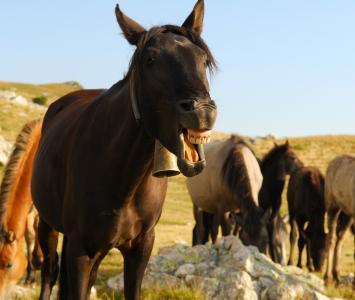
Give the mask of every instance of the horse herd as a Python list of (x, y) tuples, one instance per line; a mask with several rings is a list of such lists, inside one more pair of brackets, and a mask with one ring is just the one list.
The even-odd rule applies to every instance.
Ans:
[[(340, 155), (330, 162), (325, 177), (317, 167), (304, 165), (296, 155), (289, 144), (275, 145), (260, 161), (255, 155), (252, 150), (241, 137), (233, 136), (228, 140), (213, 142), (205, 146), (206, 167), (200, 174), (187, 179), (187, 187), (194, 206), (194, 216), (196, 224), (193, 230), (193, 245), (206, 243), (211, 237), (212, 243), (216, 241), (219, 226), (223, 235), (238, 234), (244, 244), (256, 246), (260, 252), (268, 253), (275, 262), (286, 265), (286, 245), (287, 235), (286, 219), (280, 216), (281, 199), (287, 175), (291, 175), (287, 190), (287, 197), (290, 227), (290, 252), (288, 264), (295, 265), (295, 246), (298, 241), (298, 259), (297, 266), (302, 267), (302, 253), (305, 246), (307, 255), (307, 266), (310, 271), (321, 271), (328, 254), (326, 275), (326, 281), (339, 280), (339, 261), (342, 242), (347, 229), (352, 228), (355, 205), (355, 156), (347, 155)], [(325, 233), (325, 225), (326, 215), (328, 215), (328, 234)]]
[[(23, 275), (27, 265), (27, 282), (34, 282), (33, 271), (41, 267), (41, 286), (40, 299), (48, 300), (59, 275), (59, 299), (89, 299), (91, 288), (95, 282), (99, 265), (110, 249), (120, 249), (124, 259), (124, 299), (139, 299), (143, 275), (154, 244), (154, 228), (160, 217), (167, 188), (167, 178), (152, 176), (156, 140), (170, 153), (174, 154), (179, 172), (188, 177), (187, 184), (194, 206), (193, 212), (196, 222), (193, 232), (193, 244), (205, 243), (210, 238), (215, 242), (220, 226), (224, 235), (231, 233), (238, 234), (245, 244), (254, 245), (280, 263), (285, 263), (285, 223), (279, 212), (286, 176), (291, 174), (288, 195), (291, 229), (291, 252), (289, 263), (293, 263), (297, 231), (300, 253), (306, 245), (308, 268), (320, 269), (328, 252), (327, 279), (338, 278), (339, 255), (344, 232), (353, 223), (355, 188), (355, 158), (351, 155), (338, 157), (329, 165), (325, 180), (317, 168), (303, 166), (288, 143), (277, 145), (260, 161), (242, 138), (233, 135), (228, 141), (208, 143), (217, 115), (216, 103), (210, 98), (207, 71), (213, 71), (216, 65), (213, 55), (201, 37), (204, 12), (204, 0), (198, 0), (192, 11), (181, 26), (165, 25), (148, 30), (127, 16), (116, 5), (116, 18), (126, 40), (136, 47), (127, 73), (123, 79), (107, 90), (83, 90), (70, 93), (51, 104), (43, 119), (27, 123), (16, 140), (15, 147), (5, 171), (0, 193), (0, 289), (2, 294)], [(59, 233), (64, 234), (60, 262), (57, 250)], [(327, 210), (328, 216), (328, 235), (324, 231), (324, 218)], [(22, 243), (27, 240), (27, 263)]]

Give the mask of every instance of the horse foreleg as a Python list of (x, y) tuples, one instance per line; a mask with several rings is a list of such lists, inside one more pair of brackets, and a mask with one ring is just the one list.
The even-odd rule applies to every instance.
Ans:
[(67, 279), (65, 277), (61, 278), (61, 296), (68, 300), (85, 300), (87, 296), (89, 283), (89, 279), (94, 260), (96, 256), (92, 260), (88, 255), (84, 248), (83, 243), (77, 231), (74, 231), (67, 239), (63, 264), (65, 263), (65, 268), (63, 265), (62, 269), (66, 271), (66, 275)]
[(227, 236), (231, 233), (231, 229), (228, 222), (229, 215), (226, 213), (224, 214), (223, 214), (221, 219), (220, 222), (222, 234), (222, 236)]
[(297, 224), (293, 217), (290, 216), (290, 223), (291, 227), (290, 236), (290, 254), (289, 258), (288, 265), (295, 265), (295, 248), (298, 237), (298, 231)]
[(337, 230), (337, 239), (335, 247), (335, 251), (333, 266), (333, 270), (332, 274), (338, 284), (339, 282), (339, 262), (341, 255), (341, 250), (344, 239), (345, 234), (347, 230), (351, 227), (353, 223), (353, 219), (350, 217), (343, 215), (342, 218), (344, 222), (341, 223), (343, 224), (339, 224)]
[(334, 255), (334, 249), (336, 241), (336, 233), (337, 221), (340, 213), (340, 209), (336, 208), (332, 208), (328, 210), (328, 223), (327, 246), (328, 257), (327, 262), (327, 269), (325, 275), (325, 279), (326, 283), (330, 283), (333, 279), (333, 269), (334, 263), (333, 265)]
[(53, 229), (42, 220), (39, 220), (38, 233), (39, 243), (44, 256), (44, 259), (41, 270), (41, 291), (39, 299), (42, 300), (49, 300), (50, 298), (51, 292), (57, 278), (59, 270), (58, 263), (57, 245), (58, 241), (58, 232)]
[(155, 233), (153, 228), (152, 230), (143, 234), (135, 240), (131, 246), (123, 246), (119, 248), (124, 258), (124, 294), (126, 300), (136, 300), (140, 299), (140, 294), (142, 281), (143, 277), (148, 261), (150, 257), (154, 241)]
[[(194, 205), (193, 210), (194, 217), (195, 221), (195, 225), (193, 229), (192, 244), (194, 246), (199, 244), (203, 244), (208, 241), (208, 232), (207, 228), (205, 228), (204, 216), (204, 212)], [(205, 241), (206, 239), (206, 235), (207, 237), (207, 241)]]
[(26, 222), (25, 237), (27, 253), (27, 273), (25, 281), (25, 284), (32, 284), (35, 282), (35, 278), (33, 272), (34, 272), (34, 268), (32, 264), (32, 253), (34, 249), (35, 245), (36, 233), (34, 226), (35, 222), (35, 218), (36, 216), (32, 213), (34, 212), (30, 212), (27, 217)]
[[(208, 224), (206, 227), (209, 229), (211, 238), (212, 244), (215, 244), (216, 241), (218, 236), (219, 226), (220, 225), (222, 221), (220, 215), (216, 213), (216, 214), (207, 215), (210, 219), (207, 224)], [(208, 237), (207, 235), (207, 240), (204, 242), (208, 242)]]
[(299, 253), (297, 266), (300, 268), (302, 268), (302, 257), (303, 251), (306, 241), (306, 239), (304, 235), (304, 232), (301, 232), (301, 229), (300, 232), (298, 240), (298, 251)]
[(272, 220), (271, 219), (267, 225), (268, 237), (269, 247), (269, 253), (273, 262), (281, 263), (277, 260), (276, 250), (276, 246), (274, 242), (275, 238), (274, 236), (275, 230), (275, 223), (276, 219), (275, 216)]

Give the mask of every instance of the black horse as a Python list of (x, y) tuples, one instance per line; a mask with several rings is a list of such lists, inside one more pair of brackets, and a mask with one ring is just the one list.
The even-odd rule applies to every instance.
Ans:
[(285, 263), (285, 254), (284, 247), (279, 245), (284, 244), (284, 234), (280, 234), (283, 230), (281, 226), (279, 212), (282, 200), (282, 194), (285, 184), (286, 176), (290, 174), (302, 164), (292, 149), (288, 141), (280, 145), (275, 144), (273, 148), (266, 154), (260, 162), (260, 165), (263, 176), (263, 183), (259, 195), (259, 201), (260, 205), (264, 210), (270, 208), (272, 209), (271, 219), (268, 225), (269, 242), (269, 250), (272, 260), (278, 263)]
[(156, 140), (178, 157), (178, 167), (185, 176), (194, 176), (205, 168), (203, 145), (216, 119), (216, 106), (210, 97), (206, 70), (216, 65), (213, 56), (200, 36), (203, 24), (204, 2), (199, 0), (182, 26), (165, 25), (147, 30), (124, 14), (116, 6), (116, 17), (126, 39), (136, 47), (128, 72), (124, 78), (107, 90), (80, 91), (63, 97), (50, 106), (44, 118), (41, 138), (34, 165), (32, 181), (32, 196), (40, 217), (38, 232), (40, 245), (44, 255), (41, 277), (41, 299), (49, 299), (59, 271), (57, 250), (58, 232), (62, 232), (64, 236), (60, 273), (60, 299), (83, 300), (89, 298), (91, 288), (95, 282), (97, 270), (102, 260), (111, 248), (118, 247), (124, 258), (124, 293), (127, 300), (139, 299), (142, 279), (154, 242), (154, 228), (160, 217), (167, 187), (167, 179), (152, 176), (154, 149)]

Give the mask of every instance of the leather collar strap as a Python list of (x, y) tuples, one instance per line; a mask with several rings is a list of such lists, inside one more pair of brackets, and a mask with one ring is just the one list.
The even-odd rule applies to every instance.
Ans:
[(142, 118), (140, 113), (138, 105), (138, 101), (136, 95), (134, 81), (134, 69), (132, 69), (130, 77), (130, 95), (132, 106), (133, 112), (136, 120), (138, 124), (139, 124)]

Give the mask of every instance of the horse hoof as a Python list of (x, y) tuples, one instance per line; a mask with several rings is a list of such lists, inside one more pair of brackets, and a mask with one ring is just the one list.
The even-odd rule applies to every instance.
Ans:
[(310, 272), (314, 272), (315, 270), (313, 266), (307, 266), (307, 267), (309, 271)]
[(324, 282), (326, 286), (332, 285), (334, 283), (334, 279), (333, 278), (326, 275), (324, 278)]
[(31, 277), (27, 277), (25, 280), (24, 284), (27, 286), (33, 286), (35, 283), (35, 277), (33, 276), (29, 276)]

